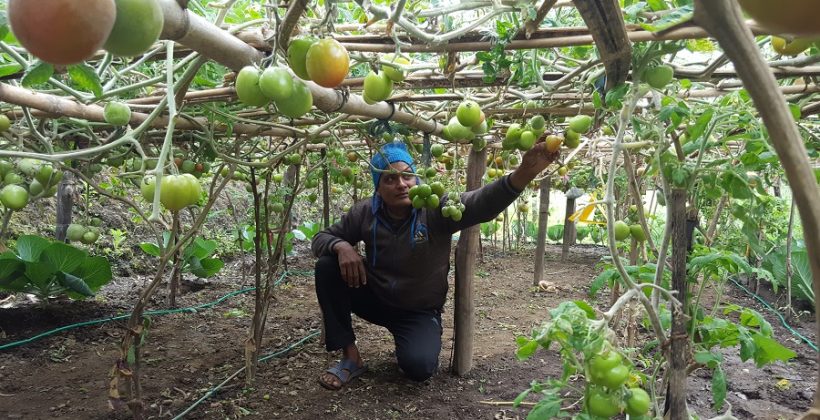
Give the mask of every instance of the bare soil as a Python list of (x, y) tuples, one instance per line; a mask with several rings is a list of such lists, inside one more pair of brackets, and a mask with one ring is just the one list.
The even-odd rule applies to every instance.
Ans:
[[(474, 368), (464, 378), (450, 374), (453, 328), (452, 297), (444, 314), (444, 345), (440, 359), (441, 372), (422, 384), (403, 379), (394, 359), (392, 339), (386, 330), (357, 321), (357, 336), (370, 371), (339, 392), (328, 391), (317, 384), (317, 376), (335, 360), (315, 337), (285, 353), (260, 364), (255, 388), (246, 388), (241, 374), (194, 408), (185, 418), (198, 419), (250, 418), (329, 419), (524, 419), (528, 408), (513, 409), (509, 403), (534, 380), (544, 380), (561, 374), (561, 361), (554, 350), (542, 350), (524, 363), (515, 359), (515, 337), (548, 319), (548, 310), (566, 300), (587, 299), (588, 285), (596, 274), (603, 248), (576, 246), (568, 262), (559, 261), (560, 248), (549, 246), (546, 267), (548, 285), (544, 288), (532, 287), (532, 249), (503, 254), (487, 246), (475, 283), (476, 322)], [(109, 375), (123, 331), (123, 321), (114, 321), (67, 330), (0, 352), (0, 418), (39, 419), (53, 418), (74, 419), (129, 418), (128, 414), (111, 412), (107, 400)], [(210, 309), (154, 317), (145, 347), (143, 377), (146, 410), (150, 418), (170, 418), (178, 415), (243, 365), (243, 346), (250, 323), (253, 300), (251, 292), (232, 297)], [(722, 300), (751, 307), (763, 313), (774, 327), (777, 339), (798, 353), (798, 357), (788, 364), (777, 363), (762, 370), (740, 361), (737, 349), (725, 349), (724, 354), (729, 391), (727, 399), (735, 416), (744, 419), (769, 419), (792, 418), (809, 406), (817, 374), (816, 353), (785, 330), (779, 320), (739, 289), (729, 286)], [(14, 308), (0, 310), (0, 346), (69, 324), (126, 313), (146, 279), (125, 270), (96, 300), (56, 303), (44, 308), (15, 299)], [(267, 324), (264, 353), (272, 353), (290, 346), (320, 329), (320, 317), (310, 274), (314, 260), (302, 249), (297, 249), (297, 256), (290, 258), (291, 269), (298, 271), (279, 287)], [(192, 288), (179, 298), (179, 306), (191, 306), (211, 301), (249, 285), (251, 278), (242, 281), (239, 261), (235, 261), (211, 282)], [(713, 416), (709, 372), (698, 370), (690, 378), (689, 406), (703, 418)], [(794, 323), (796, 330), (815, 342), (813, 317)], [(151, 309), (165, 309), (163, 297), (158, 295)], [(608, 291), (601, 293), (597, 305), (608, 302)], [(577, 401), (566, 400), (565, 407)]]

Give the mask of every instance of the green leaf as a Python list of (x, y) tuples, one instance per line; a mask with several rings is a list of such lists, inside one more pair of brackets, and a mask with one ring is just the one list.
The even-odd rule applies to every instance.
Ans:
[(212, 240), (207, 240), (200, 238), (196, 238), (193, 242), (186, 247), (183, 253), (183, 259), (188, 260), (191, 256), (201, 259), (205, 258), (213, 254), (218, 246), (217, 242)]
[(25, 262), (25, 276), (37, 287), (42, 290), (48, 287), (57, 272), (56, 268), (50, 264), (41, 262), (35, 263)]
[(539, 348), (539, 343), (535, 340), (530, 340), (523, 345), (520, 345), (516, 352), (516, 355), (519, 360), (524, 360), (530, 358), (535, 352)]
[(92, 291), (96, 291), (104, 285), (111, 281), (113, 277), (110, 264), (107, 259), (103, 257), (96, 256), (86, 258), (82, 263), (79, 268), (71, 273), (75, 276), (81, 278), (89, 287)]
[[(189, 265), (191, 273), (201, 278), (207, 278), (212, 276), (219, 272), (224, 267), (224, 262), (218, 259), (212, 258), (207, 258), (200, 260), (193, 258), (189, 261)], [(196, 263), (191, 263), (196, 259)]]
[(83, 63), (68, 66), (68, 72), (72, 80), (82, 89), (92, 92), (97, 97), (101, 97), (103, 90), (99, 77), (93, 67)]
[(588, 319), (596, 319), (596, 315), (595, 311), (586, 301), (580, 300), (574, 300), (573, 302), (581, 309), (585, 312)]
[(22, 79), (21, 84), (25, 87), (30, 87), (47, 82), (51, 77), (53, 75), (54, 69), (52, 65), (48, 63), (40, 61), (36, 65), (29, 67)]
[(758, 333), (753, 333), (752, 336), (757, 349), (755, 353), (754, 358), (757, 367), (761, 367), (767, 364), (778, 360), (786, 362), (795, 357), (796, 357), (796, 353), (790, 349), (786, 348), (775, 340)]
[(0, 65), (0, 77), (3, 77), (15, 74), (22, 70), (22, 65), (15, 63), (8, 63)]
[(24, 263), (17, 258), (17, 256), (10, 252), (0, 254), (0, 286), (4, 285), (4, 283), (9, 283), (17, 279), (24, 268)]
[(602, 109), (603, 107), (603, 102), (601, 98), (600, 94), (596, 89), (593, 94), (593, 105), (595, 109)]
[(56, 241), (43, 250), (40, 259), (49, 263), (55, 267), (59, 271), (70, 272), (78, 268), (87, 256), (86, 252), (67, 244)]
[[(645, 29), (654, 32), (661, 31), (688, 21), (692, 19), (694, 14), (692, 6), (685, 6), (668, 13), (664, 14), (662, 18), (650, 24), (640, 24)], [(659, 0), (650, 0), (650, 5), (658, 1)]]
[(513, 402), (513, 408), (517, 408), (529, 394), (531, 391), (531, 389), (526, 389), (517, 396)]
[(714, 402), (713, 406), (714, 410), (719, 411), (722, 407), (726, 397), (727, 389), (727, 384), (725, 375), (720, 365), (719, 364), (713, 372), (712, 381), (712, 393)]
[(160, 257), (161, 256), (161, 252), (159, 247), (156, 244), (145, 242), (139, 244), (139, 246), (143, 251), (149, 255), (156, 257)]
[(46, 239), (42, 237), (34, 235), (23, 235), (17, 239), (17, 255), (24, 261), (35, 263), (39, 261), (41, 253), (50, 245), (50, 242)]
[(708, 125), (711, 121), (714, 114), (714, 110), (710, 108), (698, 117), (695, 124), (687, 129), (687, 134), (689, 141), (693, 141), (698, 140), (705, 131)]
[(799, 105), (793, 103), (789, 103), (788, 105), (793, 118), (795, 121), (799, 121), (801, 119), (802, 115), (801, 109)]
[(94, 295), (93, 291), (89, 287), (82, 279), (75, 276), (71, 274), (61, 272), (56, 275), (59, 281), (65, 288), (78, 294), (85, 297), (90, 297)]
[(718, 353), (714, 353), (710, 351), (705, 350), (701, 350), (694, 354), (694, 360), (699, 363), (707, 366), (711, 368), (717, 367), (723, 360), (722, 354)]
[(533, 408), (527, 416), (527, 420), (550, 420), (556, 418), (561, 409), (561, 399), (555, 393), (551, 393), (543, 397)]
[(7, 19), (6, 11), (4, 11), (6, 10), (0, 11), (0, 40), (4, 39), (8, 34), (9, 32), (9, 27)]

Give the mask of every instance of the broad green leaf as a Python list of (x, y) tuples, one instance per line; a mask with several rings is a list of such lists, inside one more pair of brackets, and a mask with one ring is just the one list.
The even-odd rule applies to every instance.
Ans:
[(42, 290), (50, 284), (58, 270), (49, 263), (39, 262), (37, 263), (25, 262), (25, 276), (35, 285)]
[(62, 273), (58, 273), (57, 277), (61, 285), (62, 285), (67, 289), (85, 297), (89, 297), (94, 295), (93, 291), (89, 287), (82, 279), (75, 276), (71, 274), (60, 272)]
[(67, 69), (72, 80), (80, 87), (85, 90), (92, 92), (97, 97), (102, 96), (103, 90), (99, 77), (93, 67), (90, 66), (84, 63), (79, 64), (69, 65)]
[(22, 79), (21, 84), (25, 87), (29, 87), (45, 83), (50, 79), (53, 74), (54, 70), (53, 66), (48, 63), (40, 61), (36, 65), (29, 67)]
[(49, 263), (55, 267), (58, 271), (71, 272), (80, 266), (82, 262), (87, 256), (86, 252), (67, 244), (56, 241), (43, 250), (40, 259)]
[(755, 362), (758, 367), (761, 367), (767, 364), (779, 360), (785, 362), (797, 356), (795, 352), (785, 347), (775, 340), (758, 333), (753, 333), (752, 336), (757, 349), (754, 356)]
[[(193, 258), (189, 261), (191, 273), (201, 278), (207, 278), (212, 276), (219, 272), (224, 265), (224, 262), (218, 259), (211, 258), (207, 258), (200, 260)], [(190, 264), (193, 260), (197, 260), (195, 264)]]
[(87, 257), (82, 263), (78, 269), (71, 273), (75, 276), (81, 278), (88, 286), (93, 291), (97, 291), (101, 287), (111, 281), (113, 277), (109, 261), (103, 257), (96, 256), (94, 257)]
[(160, 257), (161, 256), (161, 252), (159, 247), (156, 244), (145, 242), (139, 244), (139, 246), (143, 251), (149, 255), (156, 257)]
[(713, 372), (712, 381), (712, 393), (714, 402), (713, 407), (716, 411), (720, 411), (726, 398), (727, 388), (727, 384), (725, 375), (720, 365), (718, 365)]
[(792, 252), (792, 263), (793, 271), (792, 282), (796, 287), (795, 289), (805, 298), (813, 303), (815, 300), (814, 290), (812, 284), (812, 274), (810, 269), (809, 260), (810, 262), (806, 249)]
[(297, 240), (303, 241), (307, 239), (307, 236), (300, 230), (296, 229), (295, 228), (292, 232)]
[(219, 244), (212, 240), (207, 240), (200, 238), (196, 238), (193, 242), (186, 247), (183, 253), (183, 259), (188, 260), (191, 256), (201, 259), (208, 257), (215, 251)]
[(35, 263), (40, 260), (40, 256), (44, 249), (50, 245), (50, 242), (46, 239), (39, 236), (31, 235), (25, 235), (18, 238), (17, 243), (17, 255), (24, 261)]
[(19, 277), (19, 274), (24, 270), (24, 263), (17, 258), (12, 252), (7, 252), (0, 255), (0, 284), (9, 283)]
[(722, 354), (704, 350), (700, 350), (694, 354), (694, 360), (699, 363), (706, 365), (712, 368), (719, 366), (719, 363), (723, 361)]

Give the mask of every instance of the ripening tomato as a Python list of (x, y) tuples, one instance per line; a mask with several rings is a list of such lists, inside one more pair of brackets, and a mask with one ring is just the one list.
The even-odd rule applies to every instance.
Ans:
[(738, 0), (743, 10), (763, 26), (778, 33), (786, 33), (800, 35), (820, 35), (820, 9), (816, 0), (783, 0), (779, 1), (767, 0)]
[(40, 59), (53, 64), (68, 65), (83, 61), (94, 55), (102, 46), (108, 37), (114, 25), (116, 17), (116, 8), (114, 0), (49, 0), (47, 4), (41, 1), (21, 0), (9, 0), (7, 7), (8, 19), (13, 33), (24, 48)]
[(321, 86), (329, 88), (334, 88), (340, 85), (347, 76), (349, 68), (349, 56), (347, 50), (337, 40), (330, 38), (325, 38), (311, 45), (307, 52), (306, 59), (306, 69), (310, 79)]

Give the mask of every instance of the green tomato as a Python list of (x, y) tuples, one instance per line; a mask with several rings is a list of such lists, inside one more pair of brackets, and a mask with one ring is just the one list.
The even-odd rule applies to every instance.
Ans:
[(9, 118), (4, 114), (0, 114), (0, 132), (4, 132), (8, 130), (11, 126), (11, 122)]
[(420, 198), (427, 199), (432, 193), (432, 188), (430, 184), (421, 184), (423, 185), (419, 185), (417, 196), (422, 197)]
[(412, 200), (412, 204), (413, 208), (417, 209), (421, 209), (422, 208), (426, 205), (426, 201), (425, 198), (421, 197), (420, 195), (416, 195)]
[(429, 209), (435, 209), (439, 207), (440, 203), (440, 196), (436, 194), (432, 194), (426, 198), (426, 207)]
[(201, 188), (196, 178), (189, 174), (184, 174), (180, 175), (168, 175), (162, 178), (160, 194), (160, 200), (163, 206), (172, 211), (178, 211), (188, 206), (196, 203), (201, 193)]
[(604, 373), (621, 364), (622, 360), (622, 356), (616, 351), (609, 351), (593, 356), (589, 361), (590, 372), (594, 375)]
[(592, 124), (592, 118), (587, 115), (578, 115), (571, 118), (568, 123), (569, 129), (577, 133), (582, 134), (586, 133), (590, 128)]
[(145, 176), (140, 184), (140, 188), (142, 196), (146, 201), (151, 202), (153, 201), (155, 192), (155, 176)]
[(444, 187), (442, 183), (437, 181), (432, 183), (431, 182), (430, 186), (432, 193), (436, 195), (441, 198), (444, 194)]
[(606, 418), (610, 418), (619, 414), (621, 410), (618, 402), (613, 396), (602, 389), (597, 387), (590, 387), (586, 396), (586, 404), (587, 412), (592, 415)]
[(18, 185), (5, 185), (0, 192), (0, 201), (5, 207), (14, 211), (20, 210), (28, 204), (29, 195), (25, 188)]
[(108, 102), (104, 108), (104, 120), (108, 123), (114, 126), (125, 126), (130, 122), (131, 116), (131, 111), (127, 104), (120, 102)]
[(290, 96), (293, 92), (293, 79), (289, 72), (285, 69), (280, 67), (269, 67), (260, 74), (259, 87), (264, 95), (273, 100), (282, 100)]
[(66, 237), (69, 241), (73, 242), (77, 242), (82, 240), (83, 236), (87, 231), (86, 227), (80, 224), (76, 224), (72, 223), (68, 227), (66, 231)]
[(640, 388), (629, 388), (626, 400), (626, 412), (631, 416), (642, 416), (647, 414), (650, 408), (651, 402), (649, 394), (644, 390)]
[(8, 173), (12, 171), (14, 167), (12, 163), (6, 160), (0, 160), (0, 179), (1, 179), (7, 175)]
[(605, 386), (611, 390), (615, 390), (621, 386), (625, 383), (629, 376), (629, 368), (624, 365), (617, 365), (599, 377), (600, 384)]

